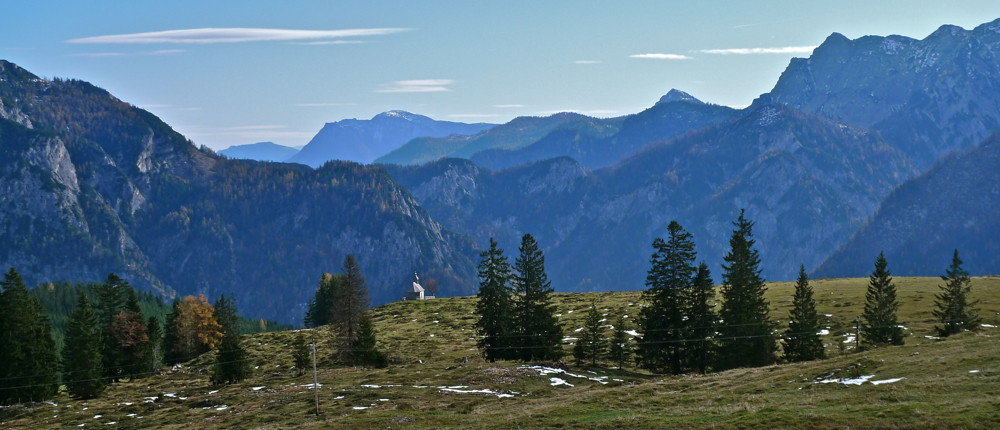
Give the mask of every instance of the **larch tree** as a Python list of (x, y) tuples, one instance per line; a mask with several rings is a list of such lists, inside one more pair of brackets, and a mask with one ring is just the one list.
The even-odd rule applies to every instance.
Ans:
[(242, 346), (236, 307), (232, 297), (227, 297), (223, 294), (216, 301), (214, 307), (214, 317), (221, 327), (222, 338), (216, 352), (216, 358), (212, 368), (211, 381), (215, 384), (229, 384), (238, 382), (247, 378), (251, 372), (246, 350)]
[(0, 404), (9, 404), (27, 401), (40, 401), (51, 397), (57, 393), (57, 374), (58, 368), (54, 343), (51, 332), (51, 326), (38, 299), (31, 294), (24, 284), (22, 278), (13, 267), (4, 276), (0, 298)]
[(511, 336), (514, 332), (512, 318), (513, 305), (512, 300), (512, 291), (508, 284), (511, 270), (508, 261), (494, 239), (490, 238), (490, 248), (480, 254), (481, 260), (478, 266), (478, 275), (480, 282), (476, 312), (479, 317), (476, 323), (476, 327), (478, 335), (477, 345), (482, 352), (485, 359), (491, 362), (512, 357), (511, 348)]
[(562, 329), (555, 314), (555, 308), (551, 296), (553, 290), (545, 272), (543, 254), (534, 238), (529, 234), (524, 234), (519, 249), (520, 255), (515, 259), (512, 283), (518, 295), (515, 301), (515, 313), (518, 322), (517, 327), (519, 356), (523, 360), (558, 360), (562, 355), (561, 343), (563, 335)]
[(883, 345), (900, 345), (904, 343), (902, 328), (898, 323), (896, 315), (899, 305), (897, 298), (896, 289), (883, 252), (881, 252), (876, 259), (867, 290), (861, 326), (861, 346), (866, 349)]
[(977, 309), (972, 308), (976, 303), (969, 303), (968, 295), (971, 290), (971, 280), (968, 273), (962, 266), (963, 262), (960, 258), (956, 248), (953, 255), (951, 266), (946, 270), (946, 275), (940, 277), (946, 284), (938, 287), (942, 290), (936, 295), (934, 315), (942, 325), (934, 327), (939, 335), (943, 337), (978, 328), (980, 320)]
[(715, 359), (717, 349), (715, 341), (718, 316), (714, 309), (714, 300), (715, 294), (713, 282), (708, 265), (702, 261), (698, 267), (685, 301), (687, 302), (687, 326), (685, 332), (687, 337), (685, 355), (686, 367), (697, 370), (704, 375)]
[(721, 369), (763, 366), (775, 363), (776, 340), (772, 332), (772, 324), (769, 318), (768, 301), (763, 297), (766, 290), (765, 281), (761, 274), (759, 253), (754, 247), (755, 241), (752, 234), (753, 222), (746, 219), (744, 210), (741, 210), (730, 239), (730, 250), (724, 257), (721, 294), (723, 300), (719, 315), (723, 321), (718, 330), (721, 334), (718, 364)]
[(63, 382), (72, 397), (79, 399), (87, 399), (96, 397), (102, 393), (105, 387), (102, 365), (101, 344), (101, 333), (96, 316), (91, 308), (90, 302), (85, 293), (80, 292), (77, 303), (70, 313), (67, 323), (61, 362), (63, 371)]
[(808, 361), (825, 358), (826, 356), (824, 347), (819, 335), (820, 323), (816, 309), (816, 305), (813, 288), (810, 286), (808, 276), (803, 265), (800, 265), (799, 277), (795, 286), (792, 309), (790, 310), (788, 328), (785, 333), (784, 340), (784, 357), (786, 361), (793, 362)]

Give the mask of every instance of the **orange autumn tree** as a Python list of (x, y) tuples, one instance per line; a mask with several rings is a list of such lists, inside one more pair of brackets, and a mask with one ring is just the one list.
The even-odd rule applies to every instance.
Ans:
[(221, 326), (215, 319), (213, 306), (202, 295), (196, 296), (186, 296), (179, 303), (173, 316), (172, 326), (168, 329), (174, 330), (176, 345), (171, 345), (175, 350), (177, 356), (187, 360), (210, 350), (218, 345), (222, 337)]

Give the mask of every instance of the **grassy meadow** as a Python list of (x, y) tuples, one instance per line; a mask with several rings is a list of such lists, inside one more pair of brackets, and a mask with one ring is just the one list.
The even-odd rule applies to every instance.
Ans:
[[(897, 317), (906, 330), (906, 345), (859, 352), (853, 348), (854, 321), (863, 308), (867, 278), (813, 280), (820, 315), (830, 334), (823, 336), (830, 358), (819, 361), (735, 370), (704, 375), (656, 375), (628, 366), (619, 370), (611, 364), (596, 368), (573, 366), (569, 357), (558, 363), (484, 362), (474, 345), (474, 297), (392, 303), (373, 309), (380, 345), (394, 363), (386, 369), (367, 369), (332, 365), (332, 335), (326, 328), (245, 335), (254, 370), (252, 377), (242, 383), (219, 387), (209, 384), (211, 353), (154, 377), (112, 385), (101, 398), (79, 402), (62, 393), (51, 403), (0, 408), (0, 428), (100, 427), (159, 428), (437, 428), (582, 428), (662, 427), (743, 428), (994, 428), (1000, 424), (1000, 327), (1000, 284), (1000, 277), (973, 277), (973, 294), (987, 328), (945, 339), (933, 339), (933, 301), (941, 281), (937, 278), (895, 278), (901, 303)], [(565, 336), (574, 338), (592, 301), (611, 323), (622, 312), (634, 318), (641, 303), (641, 292), (558, 294), (554, 295)], [(311, 373), (300, 375), (292, 368), (291, 342), (298, 335), (318, 339), (320, 415), (316, 417)], [(780, 327), (787, 323), (794, 282), (769, 283), (771, 317)], [(869, 381), (855, 386), (844, 381), (870, 375)]]

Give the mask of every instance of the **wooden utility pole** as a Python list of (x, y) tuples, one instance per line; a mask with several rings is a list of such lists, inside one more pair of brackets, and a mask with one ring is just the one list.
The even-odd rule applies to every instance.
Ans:
[(318, 391), (318, 384), (316, 362), (316, 344), (315, 337), (313, 337), (312, 346), (313, 369), (314, 383), (315, 409), (315, 413), (317, 417), (319, 414)]
[(856, 322), (856, 350), (860, 351), (861, 328), (861, 318), (862, 317), (858, 316)]

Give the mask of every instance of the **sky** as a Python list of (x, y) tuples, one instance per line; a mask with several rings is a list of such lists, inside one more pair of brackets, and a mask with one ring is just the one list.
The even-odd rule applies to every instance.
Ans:
[(0, 0), (0, 58), (16, 63), (39, 76), (82, 79), (107, 90), (120, 99), (154, 113), (197, 144), (216, 149), (268, 140), (287, 146), (305, 145), (325, 123), (348, 118), (366, 119), (386, 110), (405, 110), (441, 120), (502, 123), (518, 116), (539, 116), (567, 110), (604, 118), (645, 110), (672, 88), (683, 90), (704, 101), (741, 108), (772, 87), (792, 57), (805, 57), (833, 31), (852, 37), (895, 34), (922, 39), (944, 23), (969, 28), (1000, 18), (1000, 2), (993, 0), (945, 1), (716, 1), (370, 1), (94, 1)]

